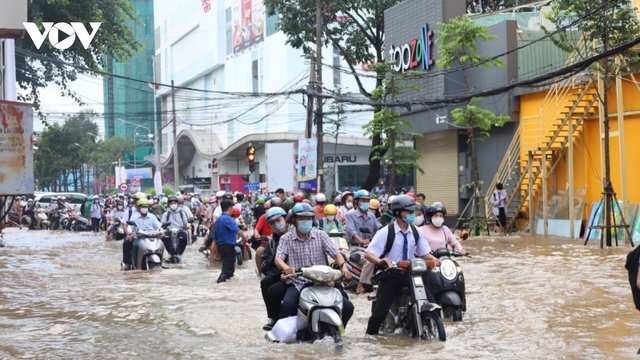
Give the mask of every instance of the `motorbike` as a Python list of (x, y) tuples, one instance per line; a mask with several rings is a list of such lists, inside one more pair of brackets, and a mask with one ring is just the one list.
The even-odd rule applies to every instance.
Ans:
[(58, 210), (59, 217), (60, 217), (59, 221), (59, 225), (58, 229), (60, 229), (69, 230), (70, 222), (70, 217), (67, 208), (63, 208)]
[(444, 316), (452, 319), (454, 322), (462, 320), (462, 313), (466, 311), (466, 303), (465, 284), (462, 269), (452, 257), (460, 257), (464, 256), (471, 257), (468, 253), (462, 254), (456, 251), (451, 252), (446, 248), (439, 248), (431, 253), (441, 261), (441, 265), (437, 267), (431, 268), (426, 272), (427, 287), (438, 303), (443, 308)]
[(248, 255), (248, 260), (251, 260), (252, 256), (250, 249), (250, 245), (248, 241), (246, 244), (242, 244), (242, 238), (237, 238), (236, 247), (235, 245), (236, 257), (236, 262), (238, 265), (242, 265), (244, 256), (243, 251), (246, 251)]
[(196, 232), (198, 237), (205, 237), (207, 233), (207, 229), (205, 223), (205, 216), (201, 214), (200, 219)]
[[(351, 272), (352, 276), (351, 279), (343, 282), (343, 286), (345, 290), (355, 290), (360, 280), (363, 267), (365, 263), (364, 253), (366, 252), (366, 246), (350, 246), (352, 247), (342, 248), (340, 252), (346, 261), (347, 269)], [(371, 234), (371, 231), (367, 228), (363, 227), (359, 229), (362, 234)]]
[[(137, 267), (133, 269), (148, 270), (162, 269), (162, 265), (161, 265), (164, 252), (164, 245), (158, 236), (163, 234), (163, 231), (157, 231), (154, 229), (136, 229), (136, 234), (133, 246), (138, 248), (137, 255)], [(162, 228), (165, 229), (170, 225), (170, 221), (162, 224)], [(131, 226), (135, 226), (135, 222), (130, 220), (126, 223)], [(134, 255), (136, 251), (132, 251), (132, 261)]]
[[(371, 278), (372, 283), (377, 283), (384, 273), (391, 271), (398, 272), (409, 277), (409, 286), (402, 288), (401, 295), (394, 300), (385, 320), (381, 325), (381, 333), (393, 333), (399, 331), (411, 333), (412, 337), (425, 340), (439, 339), (444, 342), (446, 338), (444, 326), (442, 322), (442, 308), (437, 304), (428, 301), (422, 274), (428, 270), (426, 260), (419, 258), (414, 259), (394, 262), (390, 268), (386, 268), (386, 263), (379, 265), (384, 268)], [(375, 308), (377, 295), (369, 295), (368, 300), (372, 301), (372, 313)]]
[[(180, 263), (181, 259), (181, 256), (178, 249), (179, 245), (179, 237), (183, 231), (183, 229), (178, 227), (172, 227), (166, 229), (164, 235), (165, 237), (170, 239), (171, 247), (167, 249), (169, 256), (169, 262), (175, 264)], [(185, 238), (187, 233), (184, 233)]]
[[(340, 328), (342, 325), (342, 307), (343, 297), (339, 290), (327, 284), (338, 280), (342, 278), (342, 272), (325, 265), (296, 269), (295, 276), (302, 276), (312, 281), (312, 286), (304, 287), (300, 293), (298, 311), (296, 319), (297, 337), (301, 340), (318, 340), (323, 338), (328, 335), (332, 337), (337, 349), (341, 349), (343, 344)], [(270, 341), (276, 342), (280, 341), (272, 331), (266, 333), (265, 338)]]
[(49, 229), (50, 227), (50, 222), (46, 213), (45, 209), (39, 208), (36, 211), (36, 216), (40, 223), (40, 229), (42, 230)]
[(0, 233), (0, 247), (5, 247), (6, 244), (4, 240), (4, 235)]
[(91, 231), (92, 229), (91, 221), (80, 214), (74, 212), (70, 212), (69, 214), (71, 221), (70, 219), (69, 229), (73, 231)]
[(119, 218), (114, 218), (111, 223), (114, 228), (113, 230), (114, 232), (114, 238), (116, 241), (123, 240), (125, 237), (124, 229), (122, 225), (122, 220)]

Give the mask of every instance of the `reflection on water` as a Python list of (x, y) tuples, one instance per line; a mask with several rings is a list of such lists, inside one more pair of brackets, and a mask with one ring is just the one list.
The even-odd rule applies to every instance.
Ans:
[(639, 316), (633, 305), (624, 264), (628, 247), (601, 250), (594, 245), (585, 247), (580, 240), (523, 236), (470, 239), (463, 245), (474, 257), (460, 259), (467, 283), (468, 310), (462, 323), (445, 322), (447, 342), (419, 342), (403, 335), (372, 337), (364, 336), (370, 305), (363, 296), (351, 296), (357, 309), (347, 331), (343, 355), (335, 354), (331, 343), (283, 345), (265, 343), (261, 326), (267, 321), (253, 260), (238, 268), (234, 278), (223, 284), (215, 284), (220, 267), (210, 267), (195, 245), (188, 247), (182, 264), (160, 272), (120, 272), (121, 242), (109, 242), (90, 234), (54, 233), (8, 229), (6, 237), (7, 247), (0, 249), (0, 358), (122, 358), (131, 356), (165, 358), (228, 358), (303, 359), (336, 358), (346, 355), (355, 358), (375, 357), (381, 359), (424, 358), (426, 354), (435, 354), (442, 359), (634, 358), (640, 344)]

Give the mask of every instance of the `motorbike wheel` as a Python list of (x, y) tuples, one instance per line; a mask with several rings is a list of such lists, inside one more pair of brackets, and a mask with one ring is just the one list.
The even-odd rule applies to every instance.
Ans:
[(343, 340), (338, 327), (334, 325), (326, 324), (329, 328), (329, 332), (333, 338), (334, 340), (335, 346), (338, 351), (342, 350), (343, 346)]
[(457, 322), (462, 321), (462, 312), (460, 308), (461, 307), (445, 307), (444, 312), (444, 316), (447, 318), (451, 318), (453, 322)]
[(421, 315), (422, 325), (423, 329), (422, 340), (432, 340), (437, 338), (441, 341), (446, 341), (446, 335), (445, 331), (444, 326), (439, 316), (434, 313), (425, 311)]
[(242, 265), (243, 264), (243, 260), (242, 253), (238, 254), (236, 254), (236, 260), (238, 265)]
[(64, 220), (60, 222), (60, 228), (63, 229), (68, 230), (68, 225), (69, 225), (67, 220)]

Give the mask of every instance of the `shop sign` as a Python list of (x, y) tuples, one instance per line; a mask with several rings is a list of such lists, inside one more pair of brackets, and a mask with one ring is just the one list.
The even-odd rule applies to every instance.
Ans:
[(324, 159), (324, 163), (354, 163), (358, 160), (356, 156), (334, 156), (336, 157), (330, 156), (325, 156)]
[(421, 29), (419, 38), (412, 40), (401, 46), (396, 46), (392, 45), (389, 51), (391, 58), (395, 63), (392, 69), (397, 72), (403, 72), (417, 68), (428, 71), (433, 64), (432, 49), (432, 40), (433, 32), (429, 28), (428, 24), (425, 24)]

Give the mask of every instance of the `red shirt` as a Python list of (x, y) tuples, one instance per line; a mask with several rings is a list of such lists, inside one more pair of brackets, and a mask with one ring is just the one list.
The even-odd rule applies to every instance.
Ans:
[(313, 208), (314, 210), (314, 212), (316, 220), (317, 220), (321, 219), (325, 217), (324, 210), (324, 206), (317, 205)]
[(266, 214), (263, 214), (259, 219), (256, 225), (255, 230), (257, 230), (261, 235), (262, 236), (272, 236), (273, 233), (272, 230), (266, 221)]

